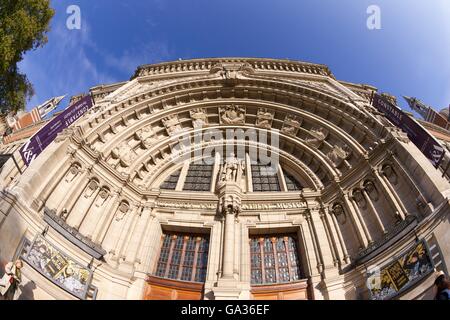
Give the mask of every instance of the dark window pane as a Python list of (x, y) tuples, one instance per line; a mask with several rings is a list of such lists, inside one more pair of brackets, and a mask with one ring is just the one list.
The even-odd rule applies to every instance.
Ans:
[(183, 190), (185, 191), (208, 192), (210, 191), (213, 165), (209, 164), (201, 163), (203, 164), (191, 164), (187, 173)]
[(166, 190), (175, 190), (181, 171), (181, 169), (179, 170), (168, 177), (161, 186), (160, 188)]
[(253, 192), (262, 192), (281, 191), (280, 185), (278, 177), (277, 172), (273, 170), (270, 166), (259, 164), (261, 163), (252, 164), (252, 174)]
[(303, 189), (302, 185), (296, 180), (293, 176), (286, 172), (284, 172), (284, 176), (286, 183), (286, 184), (288, 191), (299, 191)]

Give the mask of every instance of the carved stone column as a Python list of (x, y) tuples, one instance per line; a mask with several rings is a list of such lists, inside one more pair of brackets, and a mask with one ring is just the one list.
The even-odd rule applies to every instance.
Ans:
[(353, 204), (353, 200), (351, 200), (348, 194), (349, 193), (344, 193), (344, 196), (343, 196), (345, 204), (349, 212), (350, 217), (353, 224), (354, 225), (357, 237), (360, 242), (361, 248), (366, 248), (369, 242), (367, 238), (367, 234), (368, 234), (367, 230), (364, 230), (364, 228), (361, 222), (359, 216), (358, 218), (357, 213)]
[(342, 258), (345, 263), (348, 264), (350, 263), (350, 257), (345, 243), (343, 237), (342, 233), (340, 229), (339, 224), (333, 210), (329, 210), (329, 214), (331, 217), (333, 228), (331, 228), (332, 232), (334, 231), (334, 232), (337, 236), (338, 242), (339, 240), (339, 245), (337, 245), (338, 251), (340, 253), (342, 253)]
[(403, 220), (405, 219), (407, 215), (407, 211), (401, 202), (391, 184), (385, 175), (380, 173), (377, 169), (373, 170), (374, 175), (378, 182), (382, 187), (384, 191), (387, 196), (388, 200), (393, 206), (396, 211), (396, 214)]
[(363, 190), (362, 188), (362, 193), (366, 202), (368, 206), (372, 212), (382, 233), (384, 234), (387, 232), (382, 221), (378, 212), (374, 204), (370, 195), (372, 192), (372, 194), (376, 192), (375, 188), (372, 182), (368, 181), (370, 182), (365, 183)]

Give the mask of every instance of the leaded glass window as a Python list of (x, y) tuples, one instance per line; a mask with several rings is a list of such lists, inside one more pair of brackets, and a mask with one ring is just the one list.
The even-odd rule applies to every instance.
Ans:
[(206, 164), (203, 162), (199, 164), (194, 163), (190, 164), (189, 169), (187, 173), (183, 189), (185, 191), (201, 191), (206, 192), (210, 191), (213, 166), (212, 164)]
[(275, 170), (270, 166), (265, 165), (258, 163), (250, 165), (252, 169), (252, 173), (253, 191), (256, 192), (279, 191), (281, 191), (280, 185), (278, 177), (277, 170)]
[(165, 233), (163, 236), (162, 245), (158, 262), (155, 273), (155, 275), (159, 277), (192, 282), (205, 282), (208, 258), (209, 242), (209, 237), (204, 235), (190, 235), (174, 233)]
[(282, 283), (286, 283), (300, 280), (301, 276), (296, 237), (295, 235), (284, 235), (280, 236), (255, 236), (250, 239), (251, 261), (251, 284), (256, 285)]
[(290, 174), (286, 172), (284, 172), (284, 176), (288, 192), (289, 191), (299, 191), (303, 189), (302, 185)]
[(180, 169), (168, 177), (161, 186), (161, 189), (168, 190), (175, 190), (180, 176), (181, 170), (182, 169)]

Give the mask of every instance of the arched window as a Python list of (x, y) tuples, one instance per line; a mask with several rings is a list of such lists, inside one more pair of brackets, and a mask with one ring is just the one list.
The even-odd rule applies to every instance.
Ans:
[(287, 172), (288, 171), (283, 170), (284, 172), (284, 176), (286, 184), (287, 190), (290, 191), (299, 191), (303, 189), (302, 185), (298, 182), (294, 176)]
[(256, 192), (281, 191), (277, 170), (275, 170), (270, 166), (265, 165), (259, 162), (251, 165), (252, 175), (253, 191)]
[(183, 190), (186, 191), (201, 191), (206, 192), (210, 191), (211, 187), (211, 181), (213, 168), (213, 164), (207, 164), (203, 162), (199, 164), (195, 163), (191, 163), (185, 179)]
[(166, 190), (175, 190), (180, 176), (181, 170), (180, 168), (179, 170), (174, 173), (167, 178), (163, 183), (160, 188)]

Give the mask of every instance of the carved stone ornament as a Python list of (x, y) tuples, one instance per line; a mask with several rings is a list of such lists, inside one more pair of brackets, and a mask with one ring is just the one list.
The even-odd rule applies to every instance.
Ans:
[(257, 117), (256, 126), (262, 128), (266, 129), (270, 129), (272, 126), (273, 121), (275, 112), (269, 109), (265, 108), (259, 108), (258, 110)]
[(244, 107), (242, 107), (235, 105), (226, 105), (228, 106), (220, 107), (219, 110), (221, 122), (223, 124), (229, 125), (233, 125), (244, 124), (245, 122), (245, 117), (246, 111)]
[(325, 129), (321, 127), (317, 128), (313, 128), (309, 133), (312, 137), (306, 139), (306, 142), (316, 148), (320, 147), (323, 142), (324, 141), (325, 141), (328, 136), (329, 132)]
[(236, 84), (236, 80), (240, 78), (243, 73), (254, 73), (254, 68), (250, 64), (246, 62), (242, 63), (229, 62), (229, 63), (224, 62), (222, 63), (218, 63), (212, 66), (209, 73), (213, 74), (216, 73), (220, 75), (220, 77), (226, 81), (230, 84)]
[(155, 133), (151, 125), (145, 127), (136, 133), (137, 138), (144, 144), (144, 146), (148, 148), (151, 147), (156, 140)]
[(339, 145), (335, 145), (332, 150), (328, 153), (328, 157), (334, 165), (335, 167), (339, 167), (343, 162), (343, 161), (348, 159), (351, 155), (351, 151), (349, 147), (345, 145), (343, 146)]
[(292, 115), (287, 115), (283, 124), (281, 131), (283, 133), (292, 136), (296, 136), (302, 123), (302, 119), (296, 116)]
[(364, 183), (364, 188), (367, 193), (372, 200), (377, 201), (379, 197), (378, 194), (378, 192), (373, 182), (369, 180)]
[(169, 135), (171, 135), (181, 131), (181, 126), (177, 115), (171, 115), (167, 117), (162, 119), (162, 121)]
[(95, 205), (98, 207), (102, 206), (106, 201), (107, 200), (109, 195), (109, 191), (105, 188), (101, 188), (103, 189), (99, 192)]
[(130, 207), (129, 206), (125, 201), (122, 201), (119, 206), (116, 215), (115, 220), (117, 221), (121, 221), (125, 216), (128, 212)]
[(220, 206), (222, 214), (225, 216), (229, 214), (232, 214), (236, 216), (241, 212), (241, 200), (238, 196), (229, 194), (231, 195), (227, 195), (220, 199)]
[(192, 119), (194, 129), (195, 128), (202, 127), (207, 125), (208, 123), (208, 119), (206, 111), (206, 109), (202, 108), (196, 108), (192, 110), (190, 110), (190, 115)]
[(333, 205), (331, 212), (336, 218), (339, 223), (341, 224), (345, 224), (346, 222), (346, 217), (344, 209), (342, 205), (343, 204), (337, 203)]
[(96, 190), (97, 190), (98, 186), (98, 185), (97, 181), (93, 180), (91, 180), (88, 184), (85, 191), (84, 196), (86, 198), (87, 198), (91, 197)]
[(366, 202), (363, 194), (361, 190), (359, 189), (355, 189), (352, 193), (353, 198), (359, 207), (364, 207), (366, 206)]
[(232, 154), (231, 156), (226, 159), (221, 169), (219, 182), (221, 183), (232, 182), (237, 182), (239, 178), (240, 177), (241, 177), (245, 167), (244, 161), (243, 160), (239, 160)]
[(79, 173), (81, 169), (79, 165), (75, 164), (73, 164), (68, 171), (66, 175), (65, 181), (69, 183), (72, 182)]
[(390, 164), (383, 165), (382, 172), (391, 183), (395, 185), (396, 183), (397, 185), (397, 176), (393, 168)]
[(130, 167), (133, 162), (136, 159), (137, 155), (127, 141), (123, 141), (119, 146), (113, 149), (111, 153), (112, 157), (116, 159), (120, 159), (120, 162), (123, 167)]

